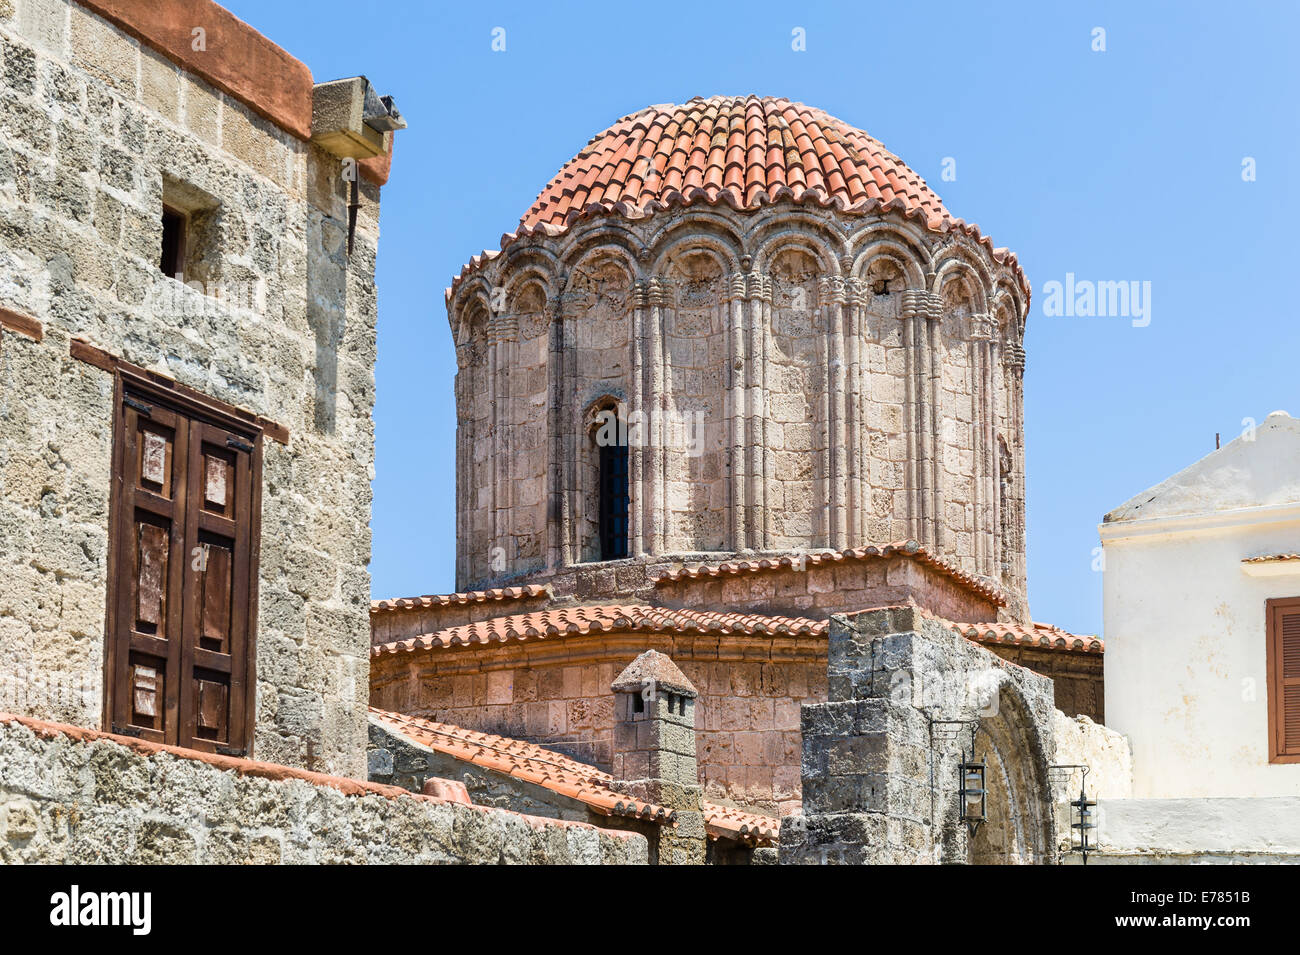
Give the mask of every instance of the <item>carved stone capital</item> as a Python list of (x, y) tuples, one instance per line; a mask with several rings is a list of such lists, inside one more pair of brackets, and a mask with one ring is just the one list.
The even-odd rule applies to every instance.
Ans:
[(490, 344), (513, 341), (518, 338), (518, 317), (512, 314), (504, 314), (491, 317), (487, 325), (487, 339)]
[(995, 337), (996, 325), (994, 317), (987, 313), (976, 313), (971, 315), (971, 339), (977, 341), (990, 341)]
[(647, 296), (648, 304), (652, 307), (662, 307), (666, 305), (668, 300), (668, 291), (658, 277), (650, 278), (648, 285)]
[(864, 278), (847, 278), (845, 282), (847, 300), (852, 306), (864, 307), (869, 304), (872, 294), (869, 284)]
[(1006, 344), (1003, 353), (1005, 366), (1018, 374), (1022, 373), (1025, 365), (1025, 349), (1017, 342), (1010, 342)]
[(943, 303), (941, 298), (938, 294), (921, 289), (906, 289), (903, 293), (901, 313), (902, 317), (920, 317), (935, 321), (941, 319), (943, 315)]
[(843, 305), (847, 300), (847, 293), (845, 281), (841, 276), (835, 275), (822, 278), (822, 296), (824, 302)]
[(748, 283), (746, 274), (738, 271), (731, 274), (728, 284), (727, 295), (728, 300), (742, 300), (748, 297), (749, 292), (748, 287)]

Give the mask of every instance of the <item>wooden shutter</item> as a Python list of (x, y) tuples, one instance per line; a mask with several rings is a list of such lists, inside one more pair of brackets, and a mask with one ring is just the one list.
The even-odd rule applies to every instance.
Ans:
[(1300, 762), (1300, 598), (1273, 599), (1267, 602), (1269, 719), (1270, 762)]
[(253, 676), (258, 512), (260, 508), (260, 431), (190, 400), (154, 387), (134, 376), (119, 375), (111, 523), (106, 712), (113, 730), (161, 742), (210, 751), (246, 755), (250, 748), (254, 701)]

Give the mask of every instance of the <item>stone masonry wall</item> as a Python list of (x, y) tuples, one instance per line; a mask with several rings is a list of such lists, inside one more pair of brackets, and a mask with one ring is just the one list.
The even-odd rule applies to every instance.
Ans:
[(0, 862), (151, 864), (436, 864), (440, 863), (603, 864), (645, 864), (648, 848), (644, 836), (411, 795), (404, 790), (309, 773), (285, 774), (283, 768), (229, 759), (202, 760), (133, 741), (96, 734), (79, 735), (73, 727), (26, 726), (6, 716), (0, 724)]
[(1009, 271), (976, 242), (951, 234), (941, 239), (885, 216), (847, 216), (778, 202), (758, 213), (740, 215), (725, 207), (666, 211), (612, 227), (600, 219), (487, 261), (460, 283), (447, 307), (457, 348), (458, 588), (492, 586), (529, 577), (537, 580), (601, 559), (596, 523), (599, 411), (612, 408), (624, 423), (629, 452), (631, 558), (848, 547), (912, 538), (1012, 591), (1014, 616), (1026, 619), (1021, 396), (1023, 309)]
[[(356, 251), (345, 258), (346, 210), (338, 159), (288, 134), (75, 3), (58, 0), (0, 0), (0, 305), (42, 322), (44, 341), (0, 334), (0, 707), (88, 726), (99, 726), (102, 695), (110, 454), (112, 445), (112, 375), (68, 357), (73, 337), (288, 428), (288, 446), (264, 438), (264, 459), (255, 754), (260, 758), (358, 777), (364, 774), (368, 617), (376, 298), (374, 280), (379, 190), (363, 179)], [(204, 202), (190, 259), (198, 290), (159, 272), (162, 203)]]
[(1055, 706), (1069, 717), (1084, 715), (1094, 723), (1102, 724), (1105, 720), (1104, 658), (1101, 654), (1065, 652), (1048, 649), (992, 645), (988, 648), (1001, 657), (1049, 677), (1054, 682)]
[(998, 605), (919, 562), (895, 557), (889, 559), (849, 560), (829, 566), (811, 567), (802, 571), (791, 568), (710, 578), (684, 579), (659, 585), (654, 591), (655, 603), (670, 607), (748, 611), (824, 619), (835, 613), (848, 613), (876, 607), (915, 603), (946, 619), (965, 622), (984, 622), (998, 619)]
[(800, 754), (799, 707), (827, 698), (823, 638), (733, 638), (623, 634), (602, 634), (507, 645), (385, 655), (372, 659), (372, 703), (377, 707), (543, 744), (610, 771), (614, 713), (610, 682), (640, 652), (652, 648), (669, 655), (697, 688), (697, 759), (705, 798), (780, 815), (798, 807)]
[[(1058, 710), (1053, 720), (1056, 742), (1056, 763), (1063, 765), (1087, 765), (1086, 788), (1090, 800), (1129, 800), (1132, 795), (1133, 781), (1133, 766), (1132, 755), (1127, 738), (1103, 725), (1094, 722), (1086, 716), (1072, 716)], [(1078, 799), (1081, 785), (1085, 781), (1081, 770), (1055, 771), (1053, 778), (1056, 806), (1057, 838), (1059, 845), (1068, 849), (1077, 836), (1070, 828), (1074, 818), (1070, 801)], [(1093, 833), (1094, 843), (1101, 832)]]

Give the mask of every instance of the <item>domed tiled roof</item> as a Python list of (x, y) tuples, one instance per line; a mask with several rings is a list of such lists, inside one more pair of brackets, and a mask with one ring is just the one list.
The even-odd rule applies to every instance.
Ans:
[[(502, 250), (518, 239), (537, 233), (559, 235), (584, 218), (617, 214), (634, 220), (676, 206), (725, 204), (737, 210), (751, 211), (785, 199), (858, 214), (892, 211), (917, 220), (931, 231), (961, 230), (985, 245), (996, 260), (1012, 265), (1022, 285), (1026, 283), (1013, 254), (998, 248), (973, 225), (952, 216), (922, 178), (872, 136), (814, 108), (782, 98), (752, 96), (696, 98), (682, 105), (661, 104), (627, 115), (593, 138), (543, 189), (514, 232), (502, 236)], [(449, 300), (462, 279), (499, 253), (487, 252), (471, 260), (447, 292)]]
[(744, 211), (786, 198), (867, 213), (888, 206), (910, 216), (919, 215), (935, 230), (952, 217), (922, 179), (874, 138), (819, 110), (784, 99), (752, 96), (697, 98), (684, 105), (654, 105), (623, 118), (597, 136), (558, 172), (520, 222), (525, 229), (547, 224), (565, 227), (575, 217), (602, 209), (636, 216), (673, 204), (724, 203)]

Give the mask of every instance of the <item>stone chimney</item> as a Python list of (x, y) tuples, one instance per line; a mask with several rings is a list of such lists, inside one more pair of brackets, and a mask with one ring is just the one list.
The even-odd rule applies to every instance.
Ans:
[(615, 789), (642, 800), (664, 806), (676, 812), (676, 827), (660, 826), (657, 853), (658, 864), (704, 864), (706, 852), (706, 840), (696, 759), (695, 730), (695, 708), (698, 691), (668, 656), (650, 649), (636, 658), (611, 684), (615, 700), (614, 748), (612, 768)]

